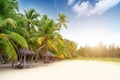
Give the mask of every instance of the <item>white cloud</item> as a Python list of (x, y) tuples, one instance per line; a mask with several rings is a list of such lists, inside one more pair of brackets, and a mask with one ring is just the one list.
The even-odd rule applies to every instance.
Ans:
[(90, 3), (89, 2), (89, 1), (85, 2), (82, 2), (80, 5), (80, 2), (76, 3), (73, 7), (72, 10), (76, 13), (78, 17), (85, 16), (89, 15), (87, 14), (91, 12), (92, 7)]
[(120, 0), (99, 0), (97, 3), (96, 2), (94, 7), (92, 7), (92, 3), (91, 5), (89, 1), (80, 3), (81, 2), (76, 3), (72, 8), (72, 10), (76, 13), (78, 17), (84, 16), (89, 17), (87, 16), (97, 15), (95, 14), (99, 15), (103, 14), (103, 13), (112, 8), (118, 4), (120, 3)]
[(101, 0), (97, 3), (96, 3), (95, 7), (91, 12), (90, 14), (89, 12), (89, 15), (98, 14), (98, 15), (103, 14), (103, 13), (117, 5), (120, 1), (120, 0)]
[(68, 5), (72, 5), (73, 4), (75, 0), (68, 0)]

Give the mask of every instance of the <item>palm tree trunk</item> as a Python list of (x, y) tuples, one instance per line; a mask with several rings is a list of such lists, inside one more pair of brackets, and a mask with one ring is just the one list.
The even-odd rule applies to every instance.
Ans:
[(46, 44), (45, 49), (45, 61), (43, 62), (48, 63), (48, 46)]
[(30, 22), (28, 20), (27, 26), (27, 30), (29, 33), (30, 29)]
[(36, 50), (37, 52), (45, 46), (45, 44), (43, 45)]
[(45, 44), (45, 50), (44, 48), (45, 54), (45, 61), (43, 62), (48, 63), (48, 47), (47, 43), (48, 41), (48, 37), (46, 35)]

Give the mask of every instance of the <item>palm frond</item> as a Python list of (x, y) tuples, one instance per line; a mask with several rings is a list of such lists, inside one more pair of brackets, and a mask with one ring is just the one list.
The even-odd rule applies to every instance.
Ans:
[(37, 43), (40, 45), (42, 45), (42, 44), (45, 39), (45, 37), (41, 37), (37, 39)]
[(63, 26), (67, 29), (67, 25), (64, 23), (63, 22)]
[(9, 37), (5, 34), (0, 34), (0, 38), (6, 38), (7, 39)]
[(64, 54), (60, 53), (56, 55), (57, 58), (64, 59), (65, 58)]
[(6, 17), (5, 22), (9, 24), (13, 27), (16, 28), (16, 22), (11, 18), (7, 18)]
[(15, 32), (25, 37), (27, 37), (29, 34), (26, 29), (25, 29), (21, 27), (17, 27), (14, 29), (14, 33)]
[(58, 52), (58, 49), (57, 48), (52, 41), (48, 40), (48, 47), (51, 48), (57, 52)]
[(25, 48), (28, 48), (28, 44), (26, 40), (20, 35), (14, 32), (10, 32), (9, 37), (10, 35), (10, 38), (20, 45)]
[(16, 43), (13, 42), (15, 41), (9, 40), (10, 42), (13, 46), (15, 50), (18, 50), (18, 45), (17, 47)]
[(28, 18), (29, 17), (27, 11), (28, 10), (24, 10), (26, 18), (27, 17)]
[(35, 43), (38, 38), (39, 37), (31, 37), (33, 38), (29, 38), (29, 41), (33, 43)]
[(29, 19), (33, 19), (33, 17), (32, 17), (35, 12), (35, 9), (31, 8), (31, 10), (30, 8), (28, 12), (29, 14)]
[(14, 60), (12, 59), (17, 59), (17, 56), (13, 46), (8, 39), (2, 39), (0, 42), (3, 46), (4, 51), (7, 56), (9, 61)]
[(61, 44), (64, 45), (64, 41), (58, 38), (57, 37), (56, 41)]
[(34, 13), (31, 18), (33, 19), (39, 17), (41, 15), (37, 13)]
[(0, 21), (0, 27), (2, 27), (8, 25), (8, 24), (12, 26), (11, 27), (17, 28), (16, 27), (16, 23), (13, 19), (9, 18), (7, 18), (5, 19)]

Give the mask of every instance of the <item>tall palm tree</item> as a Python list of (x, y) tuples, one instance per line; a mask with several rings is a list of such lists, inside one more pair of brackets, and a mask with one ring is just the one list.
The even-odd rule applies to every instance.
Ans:
[(66, 39), (64, 39), (65, 45), (65, 52), (68, 52), (68, 55), (67, 53), (68, 57), (72, 56), (70, 57), (75, 57), (77, 55), (75, 54), (77, 50), (77, 43), (73, 41)]
[(0, 45), (2, 48), (2, 50), (0, 52), (2, 52), (6, 54), (8, 58), (8, 60), (12, 60), (17, 58), (16, 49), (17, 49), (17, 45), (22, 46), (20, 47), (28, 48), (28, 45), (25, 39), (20, 35), (19, 34), (12, 31), (14, 27), (15, 29), (16, 27), (16, 23), (13, 19), (9, 18), (4, 19), (0, 18)]
[(23, 11), (25, 11), (25, 15), (27, 20), (27, 29), (29, 32), (31, 28), (34, 28), (35, 30), (35, 23), (37, 19), (40, 15), (37, 13), (36, 13), (35, 9), (31, 8), (29, 9)]
[(60, 30), (56, 27), (56, 25), (54, 21), (49, 19), (50, 18), (45, 18), (45, 15), (44, 17), (43, 15), (42, 20), (41, 19), (38, 27), (38, 31), (36, 35), (37, 39), (36, 37), (37, 41), (38, 45), (39, 43), (39, 48), (36, 50), (38, 51), (42, 48), (43, 48), (45, 56), (45, 62), (48, 62), (48, 53), (50, 49), (51, 51), (51, 49), (57, 52), (58, 50), (56, 46), (57, 43), (63, 43), (63, 41), (61, 35), (56, 31)]
[(57, 19), (58, 23), (57, 25), (60, 29), (62, 26), (63, 25), (66, 29), (67, 27), (66, 22), (70, 22), (68, 21), (68, 17), (64, 14), (62, 13), (61, 15), (60, 13), (58, 14), (59, 18)]

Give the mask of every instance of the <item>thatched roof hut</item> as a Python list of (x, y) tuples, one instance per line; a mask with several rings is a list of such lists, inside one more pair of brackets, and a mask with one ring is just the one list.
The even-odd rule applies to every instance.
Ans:
[(36, 53), (34, 51), (25, 49), (26, 48), (19, 48), (17, 52), (19, 56), (20, 55), (35, 55)]
[(45, 63), (54, 62), (55, 60), (55, 55), (50, 52), (47, 53), (47, 57), (46, 59), (46, 54), (43, 54), (42, 59), (44, 62)]
[[(18, 67), (23, 68), (27, 67), (26, 66), (26, 62), (25, 64), (26, 61), (26, 57), (28, 56), (32, 56), (31, 57), (29, 61), (30, 62), (29, 66), (30, 66), (32, 62), (34, 57), (36, 54), (34, 51), (25, 49), (26, 48), (19, 48), (17, 51), (17, 53), (19, 57), (20, 61), (19, 59), (20, 62), (16, 67), (20, 68)], [(13, 64), (14, 66), (14, 63)]]
[[(48, 52), (47, 54), (48, 58), (50, 56), (56, 56), (50, 52)], [(43, 54), (43, 58), (45, 55), (46, 54)]]

